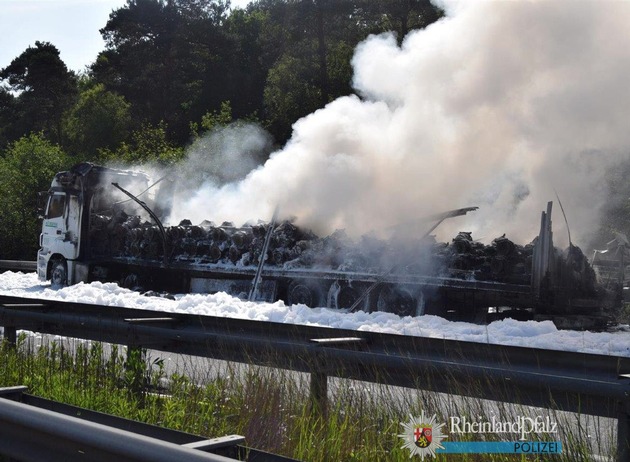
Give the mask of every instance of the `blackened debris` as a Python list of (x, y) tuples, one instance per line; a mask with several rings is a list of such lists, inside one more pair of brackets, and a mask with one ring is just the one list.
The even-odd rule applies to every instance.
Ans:
[[(273, 229), (265, 264), (285, 269), (300, 269), (305, 268), (365, 273), (420, 274), (529, 285), (531, 278), (533, 244), (517, 245), (503, 235), (495, 239), (488, 245), (475, 241), (470, 232), (461, 232), (449, 243), (437, 243), (432, 237), (414, 241), (392, 239), (387, 241), (367, 234), (357, 241), (351, 239), (341, 230), (321, 239), (310, 231), (302, 229), (290, 221), (282, 221)], [(219, 265), (252, 266), (259, 263), (269, 224), (259, 223), (237, 228), (229, 221), (217, 226), (211, 221), (205, 220), (199, 225), (193, 225), (190, 220), (183, 220), (176, 226), (165, 227), (169, 261)], [(90, 250), (93, 257), (123, 257), (158, 261), (162, 259), (163, 248), (158, 227), (147, 222), (142, 222), (139, 217), (119, 212), (111, 216), (92, 214), (90, 224)], [(579, 248), (573, 246), (568, 252), (557, 257), (566, 266), (565, 273), (572, 272), (572, 278), (586, 293), (595, 289), (595, 275)]]

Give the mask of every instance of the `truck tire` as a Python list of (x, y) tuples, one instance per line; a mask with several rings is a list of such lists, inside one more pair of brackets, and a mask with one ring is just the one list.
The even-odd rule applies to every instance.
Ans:
[(62, 288), (68, 285), (68, 276), (67, 263), (64, 258), (57, 258), (52, 261), (50, 267), (50, 272), (51, 288), (57, 290)]
[(142, 292), (144, 289), (141, 278), (137, 273), (130, 273), (125, 275), (122, 281), (121, 286), (130, 290), (135, 291)]
[(420, 316), (424, 314), (424, 299), (422, 291), (415, 293), (406, 288), (389, 285), (382, 288), (379, 293), (377, 300), (377, 310), (396, 314), (400, 316)]
[(312, 308), (323, 306), (325, 303), (323, 285), (317, 281), (303, 280), (296, 279), (291, 282), (287, 290), (287, 305), (303, 304)]
[[(354, 303), (361, 297), (361, 292), (350, 283), (343, 281), (335, 281), (328, 290), (327, 306), (334, 309), (346, 309), (351, 308)], [(359, 305), (359, 309), (365, 310), (365, 308), (367, 297), (364, 297), (363, 303)]]

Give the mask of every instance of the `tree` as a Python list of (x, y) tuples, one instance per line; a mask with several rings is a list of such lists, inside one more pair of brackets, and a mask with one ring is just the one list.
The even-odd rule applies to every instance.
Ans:
[(60, 147), (51, 143), (41, 134), (30, 134), (11, 144), (4, 155), (0, 157), (0, 221), (2, 228), (0, 235), (0, 246), (1, 258), (34, 260), (38, 246), (38, 236), (41, 230), (37, 214), (37, 191), (48, 191), (54, 174), (69, 167), (71, 162)]
[(357, 0), (357, 8), (356, 12), (361, 19), (364, 26), (371, 33), (377, 33), (389, 31), (396, 32), (399, 44), (409, 32), (414, 29), (421, 29), (438, 20), (443, 16), (443, 11), (428, 0)]
[[(209, 100), (205, 88), (220, 89), (227, 78), (224, 63), (232, 50), (230, 39), (222, 32), (227, 2), (219, 0), (176, 0), (164, 2), (157, 0), (128, 0), (126, 6), (111, 13), (109, 20), (101, 32), (106, 44), (106, 50), (101, 53), (91, 68), (94, 78), (105, 85), (106, 89), (118, 93), (131, 103), (133, 120), (154, 125), (164, 121), (169, 129), (170, 138), (182, 144), (187, 140), (189, 121), (197, 119), (209, 109), (205, 102)], [(214, 101), (217, 105), (228, 98), (221, 96)]]
[(119, 162), (128, 165), (133, 165), (155, 163), (163, 166), (172, 165), (183, 158), (183, 149), (176, 146), (167, 140), (167, 127), (163, 121), (156, 125), (144, 124), (140, 129), (136, 130), (131, 134), (131, 143), (124, 143), (115, 151), (109, 151), (105, 150), (101, 151), (101, 160), (107, 162)]
[(100, 54), (91, 69), (96, 82), (103, 83), (106, 89), (122, 95), (132, 106), (133, 117), (139, 124), (144, 122), (157, 123), (161, 120), (168, 120), (167, 113), (171, 113), (174, 109), (169, 101), (173, 79), (173, 55), (171, 51), (176, 23), (176, 10), (160, 1), (154, 0), (129, 0), (126, 6), (112, 12), (106, 26), (100, 31), (106, 43), (106, 50)]
[(106, 91), (103, 84), (96, 84), (82, 91), (76, 104), (68, 112), (64, 122), (68, 149), (71, 154), (86, 159), (96, 159), (100, 150), (114, 150), (129, 137), (131, 122), (130, 105), (123, 97), (112, 92)]
[(224, 98), (220, 101), (230, 100), (232, 115), (237, 119), (254, 115), (261, 116), (263, 112), (263, 94), (268, 71), (278, 57), (278, 43), (274, 38), (270, 30), (270, 17), (268, 12), (254, 9), (248, 11), (241, 9), (235, 9), (226, 20), (225, 27), (226, 34), (233, 38), (233, 49), (231, 53), (225, 80), (228, 87), (223, 87), (223, 93), (205, 86), (207, 94), (212, 91), (218, 93), (206, 105), (210, 111), (217, 110), (216, 100)]
[(0, 150), (4, 149), (10, 141), (13, 141), (19, 137), (20, 129), (16, 122), (19, 112), (18, 110), (16, 97), (4, 88), (0, 86)]
[(191, 133), (193, 137), (198, 138), (203, 133), (211, 131), (220, 128), (225, 127), (234, 122), (233, 113), (230, 101), (226, 101), (221, 104), (221, 108), (216, 111), (210, 111), (202, 116), (200, 124), (196, 123), (191, 123)]
[(18, 117), (23, 128), (23, 133), (43, 131), (48, 137), (58, 143), (62, 142), (62, 117), (65, 110), (73, 104), (77, 91), (77, 80), (75, 74), (69, 70), (60, 58), (60, 54), (57, 48), (50, 43), (37, 41), (34, 47), (29, 47), (6, 67), (0, 71), (0, 78), (7, 81), (10, 90), (17, 94)]
[(354, 47), (369, 34), (395, 28), (401, 38), (412, 28), (424, 26), (439, 16), (428, 0), (262, 0), (252, 2), (244, 9), (228, 10), (229, 2), (220, 0), (127, 0), (127, 5), (113, 12), (101, 32), (107, 46), (92, 67), (93, 77), (108, 90), (119, 94), (129, 101), (136, 131), (143, 124), (157, 125), (163, 120), (168, 128), (167, 139), (182, 146), (188, 141), (190, 123), (198, 123), (204, 114), (219, 110), (222, 102), (230, 100), (234, 118), (259, 117), (280, 143), (286, 141), (292, 124), (298, 118), (340, 96), (350, 93), (351, 59)]
[(300, 59), (285, 54), (269, 72), (264, 94), (266, 117), (269, 128), (274, 135), (281, 140), (289, 139), (291, 126), (295, 121), (320, 107), (321, 99), (321, 90), (312, 80), (317, 74), (317, 65), (308, 59)]

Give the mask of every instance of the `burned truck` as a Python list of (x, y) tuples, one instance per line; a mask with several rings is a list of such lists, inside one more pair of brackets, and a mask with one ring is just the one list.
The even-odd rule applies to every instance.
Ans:
[(602, 327), (612, 320), (621, 304), (621, 284), (603, 284), (579, 248), (572, 245), (565, 252), (554, 248), (551, 224), (551, 202), (542, 214), (540, 234), (528, 245), (518, 245), (501, 235), (488, 245), (475, 241), (470, 233), (461, 232), (449, 243), (438, 243), (430, 234), (443, 220), (473, 212), (476, 206), (455, 210), (430, 217), (434, 225), (412, 237), (398, 238), (396, 233), (387, 239), (367, 234), (356, 241), (339, 230), (323, 239), (287, 220), (244, 224), (182, 221), (176, 225), (166, 226), (162, 223), (164, 213), (149, 196), (153, 193), (148, 176), (142, 173), (82, 163), (56, 175), (46, 196), (37, 266), (40, 280), (50, 280), (53, 287), (92, 281), (115, 281), (125, 287), (143, 291), (212, 293), (222, 291), (250, 300), (273, 301), (346, 310), (389, 311), (404, 316), (437, 315), (453, 319), (480, 322), (506, 316), (552, 320), (563, 327)]

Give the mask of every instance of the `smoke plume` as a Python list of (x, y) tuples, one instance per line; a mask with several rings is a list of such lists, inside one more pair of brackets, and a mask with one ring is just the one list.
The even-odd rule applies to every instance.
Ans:
[[(357, 47), (353, 61), (355, 95), (342, 97), (295, 123), (292, 138), (283, 149), (273, 153), (265, 164), (251, 171), (243, 178), (208, 178), (195, 193), (181, 193), (171, 221), (182, 219), (244, 222), (249, 219), (269, 219), (276, 204), (284, 216), (296, 216), (299, 224), (323, 233), (339, 228), (356, 235), (455, 208), (479, 205), (479, 211), (446, 222), (438, 229), (447, 240), (460, 230), (473, 231), (473, 237), (490, 240), (505, 232), (513, 241), (529, 241), (538, 233), (540, 213), (557, 192), (566, 211), (574, 242), (582, 243), (597, 226), (598, 212), (605, 199), (604, 173), (612, 164), (628, 157), (630, 144), (628, 75), (630, 71), (630, 3), (590, 1), (531, 1), (523, 2), (447, 2), (441, 5), (447, 13), (446, 17), (423, 30), (410, 33), (399, 47), (393, 34), (372, 36)], [(557, 202), (554, 209), (554, 226), (557, 242), (567, 238)]]

